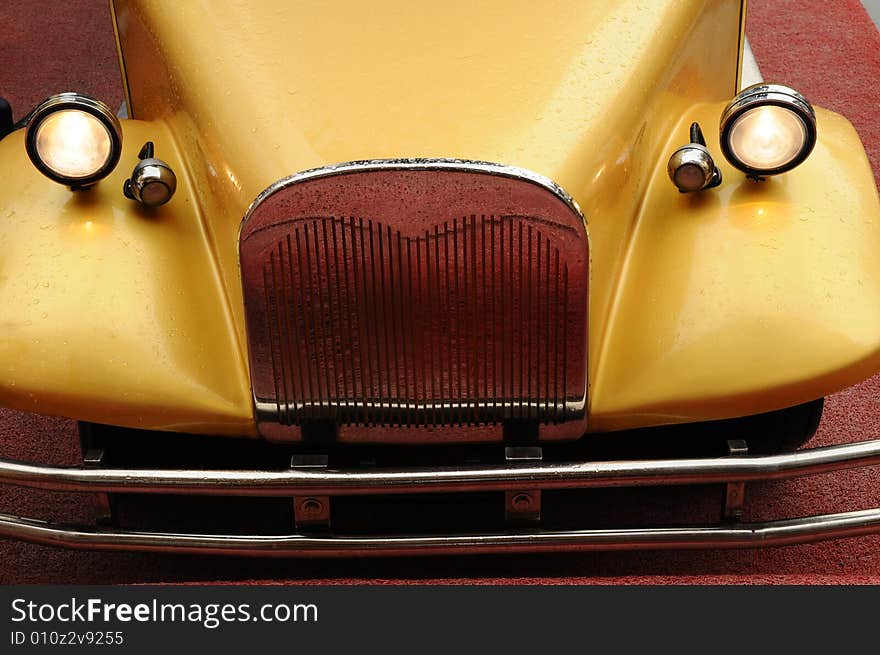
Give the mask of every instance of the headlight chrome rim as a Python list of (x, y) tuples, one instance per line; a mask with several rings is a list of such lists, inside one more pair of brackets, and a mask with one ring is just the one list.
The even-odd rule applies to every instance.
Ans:
[[(814, 109), (802, 94), (787, 86), (762, 82), (743, 89), (725, 108), (722, 114), (720, 124), (720, 143), (723, 154), (729, 163), (750, 177), (763, 177), (777, 175), (791, 170), (804, 162), (814, 149), (817, 138), (817, 127)], [(765, 106), (776, 106), (792, 112), (802, 123), (805, 131), (805, 142), (799, 153), (792, 159), (780, 166), (765, 169), (752, 167), (741, 160), (735, 155), (730, 144), (731, 131), (737, 123), (738, 119), (751, 110)]]
[[(122, 130), (119, 120), (106, 104), (90, 96), (75, 92), (65, 92), (51, 96), (38, 105), (29, 116), (25, 140), (26, 151), (32, 163), (46, 177), (58, 183), (75, 188), (85, 188), (93, 185), (111, 173), (117, 165), (121, 156), (122, 144)], [(40, 126), (46, 119), (57, 113), (66, 110), (75, 110), (91, 115), (99, 121), (106, 130), (110, 140), (109, 156), (103, 165), (91, 175), (77, 177), (62, 175), (47, 165), (38, 153), (37, 140)]]

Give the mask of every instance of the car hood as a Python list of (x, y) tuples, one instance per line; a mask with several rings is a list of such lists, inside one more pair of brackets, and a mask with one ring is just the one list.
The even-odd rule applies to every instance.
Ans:
[[(116, 8), (133, 115), (145, 119), (186, 114), (208, 158), (245, 188), (251, 199), (274, 180), (298, 171), (339, 162), (373, 158), (438, 157), (493, 161), (534, 170), (569, 186), (583, 185), (583, 167), (594, 166), (609, 142), (636, 138), (642, 116), (621, 135), (621, 123), (632, 122), (630, 110), (661, 83), (683, 40), (706, 12), (738, 17), (738, 2), (697, 0), (605, 0), (601, 2), (562, 0), (538, 3), (527, 0), (420, 2), (405, 0), (317, 2), (211, 0), (180, 2), (172, 0), (119, 0)], [(714, 21), (723, 29), (737, 33), (730, 21)]]

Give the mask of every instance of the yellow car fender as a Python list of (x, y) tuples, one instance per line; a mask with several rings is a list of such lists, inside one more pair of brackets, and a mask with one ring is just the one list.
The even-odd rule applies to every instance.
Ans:
[[(123, 154), (115, 172), (89, 190), (75, 192), (42, 176), (26, 158), (23, 129), (0, 140), (0, 166), (5, 174), (0, 193), (0, 368), (0, 405), (33, 412), (150, 429), (193, 430), (223, 434), (253, 434), (252, 410), (246, 369), (201, 216), (171, 135), (162, 123), (123, 120)], [(138, 149), (148, 140), (154, 141), (157, 153), (179, 172), (177, 195), (169, 204), (149, 211), (122, 196), (122, 185), (137, 160)]]
[[(866, 378), (880, 369), (880, 205), (871, 169), (856, 131), (844, 117), (817, 107), (818, 143), (809, 158), (797, 169), (761, 182), (751, 181), (721, 158), (717, 133), (706, 135), (725, 179), (719, 188), (691, 194), (678, 194), (661, 165), (657, 167), (638, 216), (612, 306), (592, 390), (591, 424), (597, 430), (723, 418), (782, 408), (827, 395)], [(685, 136), (690, 119), (716, 126), (724, 105), (705, 105), (688, 112), (674, 133)], [(683, 140), (669, 142), (669, 153)]]

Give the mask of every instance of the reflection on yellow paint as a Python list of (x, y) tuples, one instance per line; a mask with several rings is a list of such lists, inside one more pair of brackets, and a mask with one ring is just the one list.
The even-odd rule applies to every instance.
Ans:
[(241, 183), (233, 172), (228, 166), (224, 166), (224, 172), (227, 178), (235, 189), (241, 190)]

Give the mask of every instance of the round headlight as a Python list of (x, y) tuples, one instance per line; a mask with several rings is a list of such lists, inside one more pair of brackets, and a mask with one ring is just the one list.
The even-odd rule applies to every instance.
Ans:
[(760, 83), (744, 89), (730, 102), (722, 113), (720, 129), (720, 141), (723, 153), (732, 165), (753, 177), (762, 177), (786, 172), (803, 162), (811, 152), (816, 142), (816, 120), (813, 108), (801, 94), (785, 86)]
[(85, 95), (74, 93), (63, 93), (48, 98), (36, 108), (29, 118), (25, 140), (27, 152), (35, 167), (52, 180), (76, 188), (88, 187), (108, 175), (115, 167), (120, 157), (122, 138), (120, 123), (114, 114), (104, 103)]

